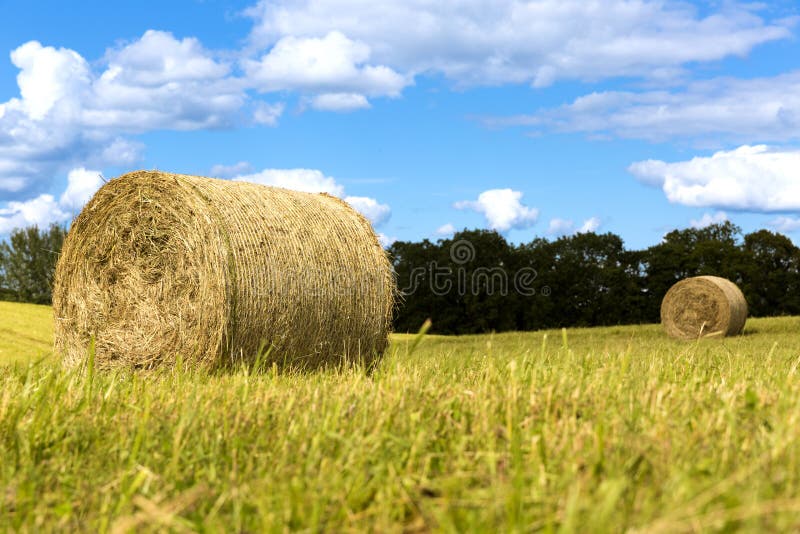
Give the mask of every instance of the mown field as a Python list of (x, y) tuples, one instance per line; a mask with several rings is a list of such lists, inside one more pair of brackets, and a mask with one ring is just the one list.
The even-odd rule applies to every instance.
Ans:
[(151, 372), (66, 372), (48, 355), (51, 321), (48, 308), (1, 303), (0, 308), (0, 470), (0, 531), (283, 531), (490, 531), (599, 532), (787, 531), (800, 529), (800, 318), (751, 320), (743, 337), (686, 344), (665, 339), (658, 326), (606, 328), (446, 338), (399, 335), (381, 366), (370, 376), (358, 368), (309, 374), (239, 372), (212, 375), (182, 368)]

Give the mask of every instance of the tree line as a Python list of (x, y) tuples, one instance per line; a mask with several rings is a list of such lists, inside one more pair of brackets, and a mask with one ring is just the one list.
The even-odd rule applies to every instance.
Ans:
[(47, 229), (41, 230), (36, 226), (13, 230), (8, 239), (0, 244), (0, 300), (6, 300), (42, 304), (50, 304), (52, 299), (52, 282), (58, 257), (66, 235), (66, 230), (60, 225), (52, 225)]
[(561, 327), (651, 323), (660, 321), (660, 302), (671, 285), (689, 276), (712, 275), (725, 277), (738, 284), (746, 296), (752, 316), (800, 315), (800, 250), (784, 235), (764, 230), (743, 235), (741, 229), (729, 222), (698, 229), (673, 230), (658, 244), (644, 250), (628, 250), (620, 237), (612, 233), (582, 233), (553, 240), (539, 238), (515, 246), (494, 231), (475, 230), (459, 232), (449, 239), (415, 242), (395, 242), (389, 249), (403, 298), (396, 315), (396, 331), (415, 331), (427, 317), (433, 320), (433, 332), (459, 334)]
[[(725, 277), (735, 282), (745, 294), (752, 316), (800, 315), (800, 251), (788, 237), (764, 229), (744, 235), (738, 226), (728, 222), (699, 229), (674, 230), (665, 236), (661, 243), (644, 250), (626, 250), (622, 238), (612, 233), (582, 233), (553, 240), (537, 238), (528, 243), (512, 244), (495, 231), (465, 230), (446, 240), (413, 242), (397, 241), (387, 249), (396, 272), (401, 298), (395, 314), (396, 331), (416, 331), (425, 320), (431, 317), (435, 333), (458, 334), (560, 327), (649, 323), (658, 322), (661, 299), (673, 284), (689, 276), (709, 274)], [(51, 303), (53, 271), (67, 231), (62, 227), (54, 225), (43, 231), (35, 227), (14, 230), (5, 242), (0, 243), (0, 299), (43, 304)]]

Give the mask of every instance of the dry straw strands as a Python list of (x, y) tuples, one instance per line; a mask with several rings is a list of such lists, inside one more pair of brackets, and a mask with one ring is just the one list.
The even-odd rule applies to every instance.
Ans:
[(717, 337), (737, 335), (742, 332), (747, 318), (747, 303), (740, 289), (732, 282), (723, 278), (712, 276), (700, 276), (683, 280), (674, 285), (667, 293), (662, 302), (661, 311), (661, 321), (667, 333), (672, 337), (688, 340), (704, 337)]
[(102, 187), (73, 222), (57, 265), (54, 290), (55, 350), (71, 366), (85, 359), (92, 337), (95, 341), (97, 366), (126, 365), (149, 368), (181, 359), (206, 368), (227, 367), (239, 361), (255, 361), (260, 349), (270, 348), (269, 360), (305, 368), (357, 359), (369, 365), (387, 346), (396, 287), (391, 266), (368, 221), (340, 199), (324, 194), (311, 194), (245, 183), (143, 170), (116, 178)]

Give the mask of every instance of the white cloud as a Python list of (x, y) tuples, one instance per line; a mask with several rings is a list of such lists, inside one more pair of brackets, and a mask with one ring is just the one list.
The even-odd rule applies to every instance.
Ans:
[(539, 213), (537, 209), (524, 206), (520, 201), (523, 195), (521, 192), (507, 188), (487, 190), (481, 193), (476, 201), (461, 201), (454, 204), (455, 209), (469, 209), (483, 214), (490, 228), (501, 232), (505, 232), (513, 228), (522, 229), (530, 227), (537, 221)]
[(45, 46), (33, 40), (11, 52), (11, 60), (18, 70), (19, 96), (0, 103), (0, 188), (11, 200), (45, 190), (51, 178), (77, 165), (88, 164), (94, 167), (130, 166), (141, 158), (143, 146), (123, 136), (157, 130), (190, 130), (224, 128), (248, 121), (245, 110), (249, 110), (252, 123), (275, 127), (286, 105), (250, 99), (247, 92), (251, 88), (274, 91), (301, 91), (315, 109), (339, 111), (369, 106), (368, 96), (397, 96), (408, 81), (387, 67), (368, 63), (369, 47), (334, 31), (320, 39), (285, 38), (258, 61), (246, 62), (252, 76), (243, 78), (234, 72), (229, 53), (216, 54), (204, 48), (195, 37), (178, 38), (167, 32), (148, 30), (138, 39), (109, 48), (100, 61), (90, 63), (74, 50)]
[(123, 132), (139, 132), (156, 129), (188, 130), (224, 127), (232, 124), (234, 114), (244, 105), (246, 98), (242, 82), (229, 76), (230, 66), (213, 59), (195, 38), (176, 39), (171, 33), (148, 30), (141, 38), (118, 49), (109, 50), (106, 55), (107, 67), (93, 83), (91, 98), (85, 102), (82, 122), (89, 126)]
[(6, 208), (0, 208), (0, 235), (9, 233), (16, 228), (22, 228), (35, 225), (43, 228), (54, 222), (61, 222), (70, 216), (62, 210), (52, 195), (44, 194), (33, 199), (22, 202), (12, 201), (7, 204)]
[(275, 127), (286, 106), (282, 103), (252, 102), (246, 91), (254, 86), (263, 91), (299, 91), (315, 109), (343, 111), (369, 107), (368, 96), (397, 96), (408, 81), (389, 68), (369, 63), (369, 47), (334, 31), (319, 39), (285, 38), (257, 61), (244, 62), (250, 77), (237, 77), (229, 62), (219, 59), (195, 38), (178, 38), (167, 32), (148, 30), (138, 39), (109, 49), (95, 68), (75, 51), (46, 47), (32, 40), (11, 53), (13, 63), (19, 70), (20, 97), (0, 103), (0, 189), (12, 200), (45, 190), (52, 177), (75, 166), (88, 164), (94, 167), (130, 166), (141, 158), (143, 146), (123, 136), (157, 130), (190, 130), (223, 128), (247, 121), (245, 110), (250, 110), (252, 123)]
[[(284, 105), (254, 100), (249, 91), (300, 93), (301, 101), (318, 110), (343, 111), (366, 108), (375, 97), (396, 97), (420, 75), (445, 76), (459, 85), (495, 85), (524, 83), (541, 86), (565, 79), (592, 80), (625, 75), (661, 81), (682, 72), (683, 65), (745, 54), (760, 44), (790, 37), (793, 19), (772, 20), (754, 7), (726, 1), (702, 14), (688, 3), (668, 0), (609, 0), (603, 3), (580, 0), (480, 0), (458, 5), (430, 0), (370, 2), (351, 0), (264, 0), (247, 12), (256, 22), (246, 50), (213, 52), (193, 37), (177, 37), (167, 32), (148, 30), (139, 38), (110, 48), (100, 60), (87, 60), (75, 51), (28, 41), (11, 53), (11, 60), (18, 69), (19, 96), (0, 103), (0, 193), (11, 199), (30, 198), (46, 190), (51, 178), (81, 164), (93, 167), (127, 166), (141, 158), (142, 146), (124, 137), (154, 130), (188, 130), (226, 128), (244, 122), (274, 126), (284, 111)], [(767, 105), (742, 104), (741, 110), (774, 118), (754, 127), (754, 131), (797, 132), (799, 119), (790, 76), (783, 87), (770, 92), (769, 81), (764, 82)], [(779, 112), (768, 107), (778, 101), (773, 94), (784, 95)], [(678, 117), (669, 124), (688, 123)]]
[(341, 112), (352, 111), (360, 109), (366, 109), (371, 107), (367, 98), (363, 95), (355, 93), (326, 93), (312, 97), (309, 101), (312, 108), (323, 111), (336, 111)]
[(235, 115), (248, 99), (240, 82), (231, 78), (228, 66), (213, 59), (196, 39), (188, 38), (180, 40), (165, 32), (148, 31), (139, 39), (106, 52), (98, 73), (93, 72), (88, 62), (75, 51), (43, 46), (35, 40), (24, 44), (11, 53), (12, 62), (20, 71), (17, 78), (21, 96), (0, 104), (0, 190), (19, 196), (46, 188), (50, 178), (78, 164), (88, 163), (96, 167), (129, 165), (141, 158), (142, 144), (123, 138), (121, 134), (138, 133), (155, 129), (183, 130), (220, 127), (232, 124)]
[(771, 149), (765, 145), (753, 146), (746, 145), (731, 151), (720, 151), (709, 157), (696, 157), (688, 161), (672, 163), (656, 160), (641, 161), (631, 164), (628, 170), (640, 180), (648, 184), (661, 187), (670, 202), (695, 207), (713, 207), (755, 212), (800, 211), (800, 151)]
[(107, 80), (114, 80), (123, 85), (143, 87), (154, 87), (177, 82), (214, 80), (224, 78), (230, 69), (227, 65), (216, 62), (195, 38), (186, 38), (178, 40), (169, 32), (147, 30), (141, 38), (119, 49), (108, 51), (108, 68), (103, 75)]
[(783, 233), (792, 233), (800, 231), (800, 218), (781, 216), (769, 222), (769, 225), (777, 231)]
[(68, 185), (58, 201), (50, 194), (43, 194), (25, 201), (9, 201), (5, 208), (0, 208), (0, 235), (6, 234), (16, 228), (23, 228), (34, 225), (43, 228), (53, 223), (63, 223), (79, 212), (96, 191), (103, 183), (99, 171), (89, 170), (81, 167), (71, 170), (68, 174)]
[(60, 207), (69, 212), (75, 213), (79, 211), (94, 194), (104, 183), (100, 172), (95, 170), (90, 170), (80, 167), (70, 171), (68, 175), (68, 184), (66, 189), (59, 199), (59, 203)]
[(549, 221), (547, 233), (550, 235), (557, 236), (558, 237), (582, 233), (590, 233), (595, 232), (602, 226), (602, 221), (597, 217), (591, 217), (583, 222), (581, 226), (577, 230), (574, 221), (561, 218), (554, 218)]
[(563, 132), (577, 132), (661, 141), (674, 138), (688, 137), (705, 144), (718, 144), (724, 140), (743, 141), (754, 139), (766, 141), (784, 141), (800, 139), (800, 70), (769, 78), (738, 79), (720, 78), (691, 83), (684, 89), (673, 91), (662, 90), (639, 92), (600, 92), (579, 97), (570, 104), (528, 115), (484, 119), (487, 125), (494, 126), (529, 126)]
[(369, 219), (373, 226), (377, 227), (386, 222), (391, 217), (391, 210), (388, 205), (378, 203), (374, 198), (355, 196), (348, 196), (343, 199), (368, 219)]
[[(52, 195), (45, 194), (23, 202), (14, 201), (8, 202), (6, 208), (0, 208), (0, 236), (14, 228), (34, 225), (46, 226), (52, 223), (63, 222), (81, 210), (85, 204), (104, 183), (100, 172), (79, 167), (71, 170), (68, 174), (66, 188), (57, 202)], [(344, 196), (344, 187), (338, 184), (334, 178), (326, 176), (320, 171), (308, 169), (266, 169), (258, 173), (237, 176), (234, 180), (243, 181), (313, 193), (326, 193), (340, 197), (369, 220), (373, 226), (377, 227), (388, 221), (391, 215), (390, 205), (380, 203), (373, 198), (360, 196)], [(251, 169), (250, 163), (240, 162), (231, 166), (217, 165), (212, 168), (211, 174), (217, 176), (229, 175), (238, 170)], [(396, 240), (380, 234), (384, 247)]]
[(572, 220), (568, 220), (559, 218), (552, 218), (549, 223), (547, 233), (554, 236), (563, 236), (572, 234), (574, 231), (574, 223)]
[(57, 103), (74, 105), (74, 101), (79, 99), (88, 88), (90, 83), (90, 70), (86, 61), (74, 51), (62, 48), (43, 47), (38, 41), (29, 41), (10, 53), (11, 61), (20, 71), (17, 77), (17, 82), (20, 89), (21, 101), (8, 103), (10, 107), (19, 106), (32, 120), (40, 120), (50, 113)]
[[(491, 85), (525, 83), (543, 87), (561, 79), (592, 80), (620, 76), (640, 76), (657, 80), (676, 75), (686, 63), (717, 60), (733, 55), (743, 56), (758, 44), (791, 37), (792, 20), (765, 21), (752, 7), (729, 2), (703, 16), (690, 3), (659, 0), (607, 0), (599, 3), (582, 0), (477, 0), (464, 4), (431, 0), (366, 2), (354, 0), (262, 0), (246, 12), (257, 21), (250, 39), (254, 48), (286, 46), (310, 41), (328, 39), (332, 33), (345, 37), (355, 58), (363, 61), (368, 51), (370, 60), (411, 76), (423, 73), (441, 74), (464, 85)], [(274, 77), (285, 73), (281, 62)], [(338, 53), (332, 65), (342, 61)]]
[(578, 233), (590, 233), (595, 232), (600, 229), (602, 224), (601, 220), (597, 217), (592, 217), (584, 221), (582, 225), (578, 231)]
[(38, 42), (32, 41), (19, 47), (11, 53), (12, 62), (20, 69), (17, 79), (20, 87), (20, 98), (13, 98), (3, 104), (3, 113), (0, 119), (0, 190), (14, 198), (29, 192), (36, 180), (49, 180), (62, 163), (74, 159), (85, 160), (88, 153), (93, 152), (99, 157), (114, 141), (109, 137), (95, 138), (78, 126), (81, 110), (81, 103), (89, 89), (90, 78), (88, 64), (74, 51), (41, 46)]
[(320, 37), (306, 37), (286, 36), (276, 41), (269, 51), (258, 60), (246, 59), (242, 62), (249, 84), (264, 92), (287, 90), (298, 90), (317, 94), (311, 104), (318, 109), (353, 109), (368, 106), (366, 96), (398, 96), (408, 82), (404, 77), (386, 66), (369, 64), (370, 47), (364, 43), (351, 40), (339, 31), (331, 31)]
[(269, 126), (275, 126), (278, 124), (278, 120), (283, 113), (285, 106), (283, 103), (269, 104), (265, 102), (259, 102), (256, 106), (254, 111), (253, 118), (256, 123)]
[(373, 198), (358, 196), (345, 196), (344, 186), (340, 185), (333, 177), (327, 176), (317, 169), (266, 169), (256, 173), (236, 176), (233, 180), (242, 181), (312, 193), (327, 193), (341, 198), (372, 222), (373, 226), (378, 226), (386, 222), (391, 217), (391, 209), (389, 205), (380, 203)]
[(144, 147), (142, 143), (118, 137), (105, 146), (99, 153), (99, 157), (96, 156), (88, 158), (89, 161), (96, 161), (98, 166), (102, 166), (105, 164), (112, 164), (116, 166), (130, 166), (141, 160)]
[(220, 178), (229, 178), (243, 175), (252, 171), (253, 169), (252, 165), (249, 162), (241, 161), (232, 165), (228, 165), (218, 164), (213, 166), (210, 170), (210, 176)]
[(379, 242), (383, 248), (387, 248), (397, 241), (396, 237), (385, 235), (387, 234), (379, 233), (377, 235)]
[(234, 180), (243, 181), (305, 192), (316, 193), (324, 192), (341, 198), (344, 193), (344, 187), (338, 184), (334, 178), (326, 176), (319, 170), (298, 168), (300, 169), (266, 169), (256, 173), (236, 176)]
[(443, 225), (436, 229), (435, 234), (436, 236), (447, 237), (451, 236), (455, 233), (456, 229), (454, 225), (450, 223), (447, 223)]
[(690, 224), (691, 228), (701, 229), (716, 224), (720, 224), (728, 221), (728, 216), (724, 211), (713, 213), (704, 213), (700, 219), (691, 219)]

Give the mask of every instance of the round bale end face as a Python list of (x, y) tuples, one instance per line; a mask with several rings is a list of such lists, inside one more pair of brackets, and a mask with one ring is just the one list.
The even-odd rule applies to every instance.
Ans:
[(69, 366), (85, 360), (92, 338), (96, 348), (95, 362), (102, 367), (124, 366), (151, 367), (174, 363), (178, 357), (200, 367), (215, 368), (255, 361), (260, 351), (268, 351), (269, 361), (305, 368), (356, 360), (369, 364), (387, 348), (395, 290), (392, 268), (369, 223), (342, 200), (330, 197), (244, 183), (142, 170), (119, 177), (106, 184), (85, 207), (70, 229), (57, 267), (54, 286), (55, 348)]
[(677, 339), (690, 340), (706, 337), (720, 337), (737, 335), (742, 332), (747, 318), (747, 305), (744, 296), (735, 284), (726, 279), (712, 276), (700, 276), (683, 280), (674, 285), (667, 293), (662, 302), (661, 311), (661, 321), (668, 335)]

